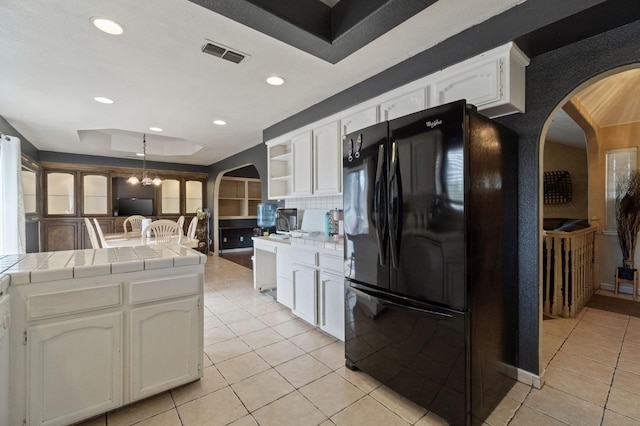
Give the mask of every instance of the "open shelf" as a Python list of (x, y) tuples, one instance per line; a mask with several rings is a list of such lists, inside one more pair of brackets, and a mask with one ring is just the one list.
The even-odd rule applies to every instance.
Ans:
[(255, 218), (257, 213), (257, 205), (261, 200), (261, 183), (259, 179), (250, 178), (228, 177), (223, 177), (220, 183), (218, 202), (219, 202), (219, 219)]

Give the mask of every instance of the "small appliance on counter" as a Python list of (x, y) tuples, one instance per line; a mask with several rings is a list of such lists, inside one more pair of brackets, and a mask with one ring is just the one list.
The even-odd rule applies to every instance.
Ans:
[(339, 237), (343, 235), (343, 210), (335, 208), (328, 213), (330, 214), (329, 221), (329, 235), (335, 237)]
[(276, 210), (276, 232), (289, 232), (294, 231), (298, 229), (297, 222), (297, 208), (280, 208)]
[(301, 226), (301, 231), (308, 234), (312, 235), (325, 234), (327, 233), (327, 225), (326, 215), (329, 211), (325, 209), (304, 209), (303, 212)]
[(257, 206), (257, 225), (259, 230), (254, 229), (254, 235), (259, 234), (257, 235), (267, 236), (276, 231), (276, 215), (277, 205), (272, 203), (259, 203)]

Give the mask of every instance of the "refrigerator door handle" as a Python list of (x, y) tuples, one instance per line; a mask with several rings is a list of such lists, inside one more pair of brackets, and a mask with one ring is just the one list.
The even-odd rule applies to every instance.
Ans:
[(388, 209), (388, 221), (390, 240), (390, 250), (392, 266), (397, 269), (399, 265), (400, 226), (399, 220), (402, 203), (402, 198), (400, 186), (400, 181), (398, 155), (398, 143), (393, 141), (391, 151), (391, 158), (389, 172), (389, 186)]
[(381, 298), (379, 294), (367, 291), (363, 289), (357, 289), (352, 286), (348, 286), (348, 289), (358, 296), (363, 297), (382, 306), (394, 307), (412, 311), (443, 318), (452, 318), (453, 315), (446, 313), (424, 308), (421, 308), (413, 306), (392, 301), (386, 298)]
[(384, 203), (383, 198), (385, 194), (384, 175), (384, 145), (379, 145), (374, 194), (374, 199), (373, 218), (375, 225), (376, 240), (378, 248), (379, 262), (381, 266), (386, 266), (386, 244), (384, 244), (384, 236), (386, 232), (386, 217), (381, 217), (385, 213), (381, 208)]

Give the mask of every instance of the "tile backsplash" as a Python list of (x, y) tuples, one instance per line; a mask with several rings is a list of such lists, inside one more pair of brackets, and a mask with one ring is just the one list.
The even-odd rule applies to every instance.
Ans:
[(297, 208), (298, 210), (311, 209), (326, 209), (328, 210), (336, 208), (341, 209), (343, 208), (343, 198), (341, 194), (336, 196), (328, 196), (312, 197), (288, 199), (285, 200), (285, 208)]

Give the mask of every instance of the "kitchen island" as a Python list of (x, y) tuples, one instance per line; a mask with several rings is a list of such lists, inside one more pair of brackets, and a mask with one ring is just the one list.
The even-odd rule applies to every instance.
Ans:
[(203, 292), (205, 255), (176, 244), (157, 245), (0, 256), (0, 278), (8, 276), (12, 324), (9, 333), (10, 368), (9, 425), (65, 425), (74, 423), (198, 379), (202, 377), (203, 331)]

